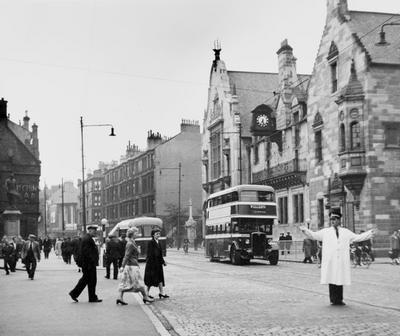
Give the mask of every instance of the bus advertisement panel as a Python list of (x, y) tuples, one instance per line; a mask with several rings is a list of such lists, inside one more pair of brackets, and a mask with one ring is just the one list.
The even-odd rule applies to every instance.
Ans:
[(206, 231), (205, 240), (206, 255), (211, 261), (229, 258), (232, 264), (241, 264), (247, 262), (254, 258), (269, 260), (270, 264), (277, 265), (279, 257), (278, 245), (272, 242), (273, 225), (277, 218), (277, 213), (274, 190), (271, 186), (251, 185), (239, 185), (210, 195), (205, 204)]
[(164, 258), (166, 255), (166, 238), (162, 220), (156, 217), (136, 217), (138, 218), (127, 219), (120, 222), (110, 231), (109, 235), (115, 235), (119, 237), (123, 234), (126, 234), (127, 230), (132, 227), (136, 227), (139, 231), (135, 240), (139, 250), (139, 260), (146, 260), (147, 254), (147, 248), (148, 242), (152, 239), (151, 235), (151, 231), (156, 228), (161, 229), (161, 235), (159, 241), (162, 251)]

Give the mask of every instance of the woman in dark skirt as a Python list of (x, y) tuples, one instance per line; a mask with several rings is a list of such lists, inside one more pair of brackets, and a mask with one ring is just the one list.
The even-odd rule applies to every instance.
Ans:
[[(161, 233), (159, 229), (155, 229), (151, 231), (152, 240), (148, 242), (147, 251), (147, 257), (144, 278), (145, 284), (147, 287), (149, 293), (152, 286), (159, 288), (159, 298), (168, 298), (169, 296), (164, 293), (164, 289), (165, 283), (164, 279), (163, 266), (167, 266), (165, 260), (163, 259), (162, 250), (158, 240)], [(151, 296), (148, 297), (152, 298)]]

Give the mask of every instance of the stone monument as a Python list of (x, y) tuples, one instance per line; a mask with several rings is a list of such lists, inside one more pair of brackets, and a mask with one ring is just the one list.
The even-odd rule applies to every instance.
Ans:
[(185, 222), (185, 226), (187, 235), (187, 239), (188, 237), (190, 243), (193, 244), (196, 237), (196, 222), (193, 218), (192, 213), (192, 201), (190, 198), (189, 203), (189, 217), (187, 221)]

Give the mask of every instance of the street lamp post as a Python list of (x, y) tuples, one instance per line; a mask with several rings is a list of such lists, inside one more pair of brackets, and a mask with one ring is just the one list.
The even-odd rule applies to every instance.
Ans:
[(111, 132), (108, 136), (115, 136), (113, 124), (94, 124), (90, 125), (86, 124), (83, 123), (83, 118), (81, 115), (80, 119), (81, 137), (81, 152), (82, 174), (82, 184), (81, 182), (82, 190), (82, 220), (83, 232), (86, 232), (86, 203), (85, 182), (85, 175), (84, 170), (85, 172), (84, 157), (84, 141), (83, 131), (84, 127), (101, 127), (106, 126), (111, 127)]

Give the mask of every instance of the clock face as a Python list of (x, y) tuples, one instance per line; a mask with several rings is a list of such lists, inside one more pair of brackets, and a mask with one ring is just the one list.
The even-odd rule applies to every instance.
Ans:
[(269, 122), (268, 116), (265, 114), (261, 114), (257, 116), (256, 121), (257, 125), (261, 127), (265, 127), (268, 126)]

